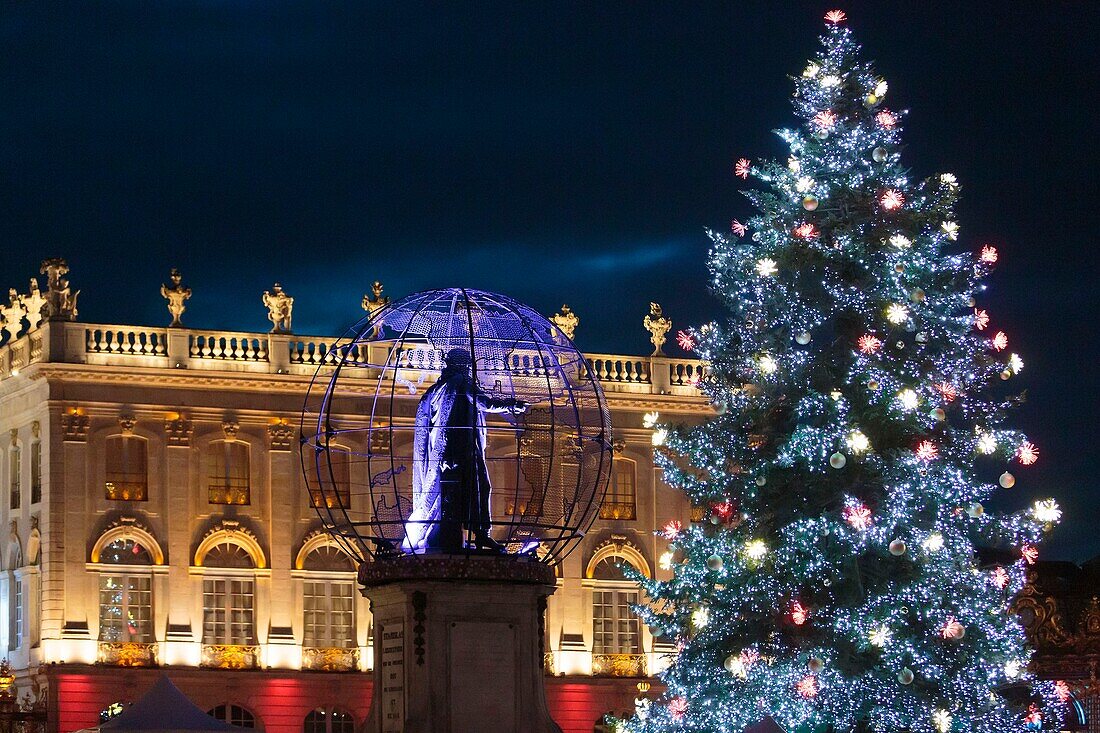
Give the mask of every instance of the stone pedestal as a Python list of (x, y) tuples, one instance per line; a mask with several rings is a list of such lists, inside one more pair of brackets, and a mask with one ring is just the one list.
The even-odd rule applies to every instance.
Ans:
[(561, 733), (547, 709), (543, 679), (543, 620), (547, 597), (556, 590), (553, 569), (529, 558), (510, 556), (440, 556), (426, 555), (377, 560), (361, 567), (359, 578), (372, 609), (374, 644), (374, 692), (365, 733)]

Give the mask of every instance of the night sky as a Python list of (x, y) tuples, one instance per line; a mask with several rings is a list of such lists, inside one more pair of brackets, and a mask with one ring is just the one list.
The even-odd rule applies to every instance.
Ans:
[[(175, 264), (195, 292), (184, 319), (191, 326), (267, 330), (260, 293), (278, 279), (296, 299), (294, 321), (298, 333), (333, 334), (360, 316), (359, 299), (377, 277), (393, 297), (429, 287), (460, 285), (502, 291), (550, 314), (565, 301), (580, 315), (578, 342), (584, 350), (647, 354), (647, 334), (639, 324), (651, 299), (661, 302), (679, 329), (722, 313), (707, 289), (705, 227), (723, 228), (750, 212), (730, 169), (735, 158), (786, 155), (772, 129), (793, 124), (790, 79), (816, 50), (826, 4), (783, 2), (375, 3), (165, 2), (6, 2), (0, 12), (0, 286), (24, 287), (44, 256), (65, 256), (84, 321), (167, 325), (168, 316), (157, 290)], [(1011, 508), (1042, 494), (1059, 496), (1068, 516), (1044, 554), (1082, 561), (1099, 553), (1094, 421), (1099, 401), (1094, 321), (1098, 312), (1096, 180), (1100, 3), (885, 2), (843, 2), (857, 36), (890, 84), (890, 107), (908, 108), (905, 158), (916, 176), (953, 171), (963, 187), (961, 244), (995, 243), (1004, 255), (984, 301), (1028, 364), (1017, 382), (1030, 396), (1016, 422), (1041, 446), (1041, 460), (997, 500), (997, 508)]]

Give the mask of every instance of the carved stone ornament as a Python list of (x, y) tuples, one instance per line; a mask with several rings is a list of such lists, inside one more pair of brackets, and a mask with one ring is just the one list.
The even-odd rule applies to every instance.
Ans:
[(549, 320), (571, 341), (574, 339), (575, 330), (579, 324), (580, 319), (567, 304), (563, 304), (559, 313), (553, 315)]
[(29, 324), (28, 333), (37, 329), (44, 315), (48, 315), (47, 302), (46, 298), (41, 294), (37, 278), (32, 277), (29, 281), (29, 291), (27, 295), (22, 296), (23, 303), (26, 308), (26, 317)]
[(68, 280), (63, 277), (69, 272), (69, 268), (65, 260), (61, 258), (50, 258), (42, 262), (39, 273), (47, 275), (48, 290), (46, 296), (48, 316), (52, 319), (75, 320), (78, 314), (77, 309), (77, 301), (80, 291), (73, 293)]
[(192, 295), (192, 289), (182, 285), (182, 276), (178, 269), (173, 268), (170, 272), (170, 280), (173, 285), (162, 284), (160, 290), (161, 296), (167, 300), (167, 308), (173, 319), (168, 327), (182, 327), (181, 315), (186, 311), (185, 303)]
[(612, 443), (612, 447), (615, 454), (621, 454), (624, 452), (626, 445), (626, 441), (622, 439), (613, 439)]
[(662, 347), (667, 339), (667, 334), (672, 326), (672, 320), (663, 315), (662, 308), (659, 303), (650, 302), (650, 313), (643, 320), (643, 325), (651, 334), (650, 342), (655, 346), (652, 356), (665, 356)]
[(290, 451), (295, 443), (295, 437), (293, 428), (286, 419), (279, 422), (268, 426), (267, 431), (270, 443), (270, 450), (275, 451)]
[(291, 333), (292, 313), (294, 298), (285, 293), (281, 285), (276, 281), (270, 291), (265, 290), (262, 297), (262, 302), (268, 310), (268, 318), (273, 324), (271, 333)]
[(11, 447), (16, 447), (18, 443), (18, 438), (19, 430), (14, 428), (9, 430), (10, 442)]
[(86, 442), (87, 438), (90, 421), (89, 417), (81, 411), (76, 408), (72, 408), (61, 415), (62, 438), (64, 442)]
[(223, 432), (226, 439), (232, 441), (236, 439), (240, 429), (240, 426), (238, 422), (233, 420), (224, 420), (222, 423)]
[(132, 416), (128, 415), (126, 416), (120, 416), (118, 420), (122, 435), (127, 436), (131, 436), (134, 432), (134, 428), (136, 424), (136, 419)]
[(382, 282), (375, 280), (372, 285), (372, 294), (364, 294), (361, 304), (362, 308), (371, 316), (377, 311), (391, 302), (390, 297), (381, 295), (384, 288)]
[(41, 429), (41, 424), (39, 420), (35, 420), (31, 422), (31, 432), (32, 436), (36, 439), (40, 437)]
[(23, 303), (22, 297), (18, 294), (15, 288), (9, 288), (9, 305), (0, 308), (0, 320), (2, 320), (4, 330), (8, 332), (8, 342), (17, 338), (23, 326), (23, 319), (27, 312), (27, 308)]
[(190, 445), (190, 439), (193, 429), (191, 421), (184, 416), (181, 415), (174, 418), (166, 419), (164, 427), (168, 445), (185, 447)]

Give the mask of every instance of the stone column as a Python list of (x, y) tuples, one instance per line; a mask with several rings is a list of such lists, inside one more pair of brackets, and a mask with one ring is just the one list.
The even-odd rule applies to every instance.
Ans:
[(553, 569), (527, 557), (474, 555), (470, 556), (409, 556), (380, 560), (362, 565), (359, 578), (372, 605), (375, 638), (374, 697), (365, 729), (366, 733), (561, 733), (548, 712), (543, 684), (541, 639), (544, 601), (555, 590)]

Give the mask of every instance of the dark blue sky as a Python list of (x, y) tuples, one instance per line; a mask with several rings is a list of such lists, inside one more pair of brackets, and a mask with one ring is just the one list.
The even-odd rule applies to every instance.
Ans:
[[(719, 315), (706, 289), (704, 227), (723, 227), (749, 210), (730, 171), (733, 159), (784, 154), (771, 129), (792, 123), (789, 79), (815, 50), (825, 4), (803, 2), (437, 3), (120, 2), (6, 3), (0, 14), (0, 211), (0, 286), (23, 285), (45, 255), (68, 257), (84, 321), (167, 324), (157, 288), (175, 264), (195, 291), (184, 321), (193, 326), (266, 329), (259, 294), (277, 278), (296, 299), (295, 325), (298, 332), (331, 334), (357, 317), (359, 296), (379, 277), (393, 296), (433, 286), (463, 285), (501, 290), (549, 313), (566, 300), (582, 317), (578, 340), (585, 350), (643, 353), (648, 340), (639, 323), (651, 299), (661, 301), (679, 327)], [(1017, 420), (1039, 443), (1043, 457), (998, 504), (1008, 508), (1042, 493), (1060, 496), (1069, 515), (1046, 554), (1081, 559), (1100, 553), (1093, 425), (1099, 399), (1093, 322), (1098, 313), (1095, 174), (1100, 12), (1096, 3), (862, 2), (843, 2), (856, 34), (889, 82), (891, 106), (908, 108), (906, 159), (916, 175), (954, 171), (963, 185), (961, 220), (966, 243), (997, 242), (1005, 256), (986, 300), (1028, 364), (1019, 381), (1031, 398)]]

